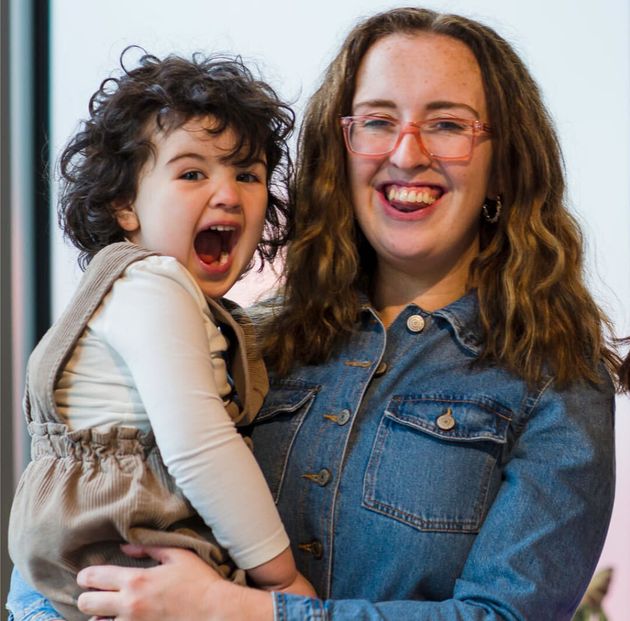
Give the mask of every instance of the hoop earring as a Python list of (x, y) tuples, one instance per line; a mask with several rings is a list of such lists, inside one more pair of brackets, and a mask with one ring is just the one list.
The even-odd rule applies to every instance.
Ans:
[[(499, 219), (501, 214), (502, 208), (502, 204), (500, 195), (497, 195), (496, 199), (491, 201), (487, 198), (482, 207), (483, 216), (488, 223), (495, 224)], [(488, 204), (489, 202), (494, 203), (494, 213), (492, 216)]]

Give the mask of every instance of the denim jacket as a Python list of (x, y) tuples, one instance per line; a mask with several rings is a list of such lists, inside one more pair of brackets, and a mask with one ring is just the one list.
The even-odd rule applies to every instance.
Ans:
[(495, 366), (474, 364), (479, 351), (476, 296), (471, 294), (432, 314), (410, 304), (386, 331), (372, 308), (365, 306), (355, 333), (328, 363), (298, 368), (287, 377), (273, 380), (271, 389), (253, 431), (256, 454), (276, 500), (292, 544), (298, 567), (313, 584), (322, 599), (274, 594), (275, 621), (461, 620), (558, 621), (571, 618), (598, 560), (611, 515), (614, 489), (614, 389), (605, 373), (600, 387), (579, 383), (559, 392), (550, 379), (531, 391), (521, 379)]
[(275, 594), (276, 621), (319, 620), (341, 621), (374, 620), (418, 621), (491, 620), (570, 620), (599, 558), (609, 523), (614, 493), (614, 390), (607, 375), (600, 387), (577, 383), (566, 390), (556, 391), (551, 380), (531, 391), (522, 380), (497, 367), (473, 365), (479, 352), (476, 296), (471, 294), (432, 314), (410, 304), (386, 331), (373, 310), (366, 306), (359, 327), (345, 347), (326, 364), (300, 367), (283, 380), (272, 379), (272, 388), (257, 421), (253, 436), (256, 455), (278, 504), (301, 572), (311, 581), (322, 600)]

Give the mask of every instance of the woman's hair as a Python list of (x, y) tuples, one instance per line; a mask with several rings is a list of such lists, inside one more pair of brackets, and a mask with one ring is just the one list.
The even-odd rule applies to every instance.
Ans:
[[(286, 142), (294, 126), (294, 114), (268, 84), (257, 79), (238, 57), (192, 55), (191, 61), (171, 54), (162, 60), (132, 45), (121, 53), (119, 76), (105, 79), (89, 101), (89, 118), (82, 122), (80, 129), (65, 148), (60, 158), (61, 190), (58, 213), (60, 224), (65, 234), (80, 251), (79, 262), (83, 268), (99, 250), (111, 243), (124, 240), (124, 232), (117, 222), (116, 211), (135, 200), (141, 168), (154, 153), (150, 127), (169, 133), (193, 118), (211, 116), (214, 124), (209, 132), (217, 135), (229, 128), (236, 136), (236, 146), (226, 157), (246, 164), (264, 154), (266, 158), (268, 198), (264, 235), (256, 250), (261, 261), (273, 259), (287, 237), (286, 223), (289, 210), (287, 188), (292, 166)], [(125, 66), (125, 56), (134, 49), (142, 53), (136, 66), (130, 69)]]
[(618, 371), (619, 378), (619, 382), (620, 386), (630, 390), (630, 337), (625, 337), (627, 338), (617, 340), (619, 344), (626, 347), (626, 351), (625, 358), (623, 359)]
[(533, 384), (551, 373), (560, 386), (574, 379), (598, 380), (598, 365), (602, 358), (610, 370), (617, 370), (620, 359), (604, 340), (603, 329), (611, 326), (587, 291), (583, 279), (581, 231), (565, 206), (565, 185), (563, 163), (556, 133), (537, 86), (525, 66), (508, 43), (493, 30), (467, 18), (415, 8), (400, 8), (378, 14), (360, 23), (350, 32), (307, 107), (300, 134), (296, 178), (291, 192), (294, 210), (286, 270), (283, 305), (271, 319), (263, 343), (272, 366), (283, 375), (296, 363), (317, 363), (325, 360), (353, 329), (359, 307), (359, 293), (370, 293), (376, 258), (373, 250), (361, 232), (354, 217), (346, 163), (346, 151), (338, 118), (350, 114), (358, 69), (366, 52), (379, 39), (394, 34), (434, 33), (449, 36), (468, 45), (480, 66), (493, 133), (493, 176), (502, 195), (503, 211), (497, 225), (481, 220), (480, 253), (470, 268), (469, 285), (477, 290), (483, 334), (481, 360), (498, 363)]

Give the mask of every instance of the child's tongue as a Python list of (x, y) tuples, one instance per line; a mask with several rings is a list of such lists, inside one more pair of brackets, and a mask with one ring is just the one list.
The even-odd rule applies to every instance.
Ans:
[(195, 239), (195, 250), (200, 259), (207, 265), (219, 260), (222, 250), (222, 241), (221, 234), (217, 232), (207, 230), (199, 233)]

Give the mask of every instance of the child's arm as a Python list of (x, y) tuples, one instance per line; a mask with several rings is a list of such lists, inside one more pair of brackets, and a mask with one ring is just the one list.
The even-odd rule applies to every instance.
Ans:
[(316, 597), (316, 592), (310, 583), (296, 570), (293, 555), (289, 547), (285, 551), (273, 559), (257, 567), (255, 567), (247, 571), (248, 576), (258, 587), (268, 591), (280, 591)]
[(107, 339), (129, 367), (150, 421), (165, 464), (178, 485), (208, 525), (221, 545), (226, 548), (239, 567), (252, 570), (252, 579), (263, 586), (275, 584), (289, 586), (297, 581), (297, 571), (288, 547), (289, 541), (266, 483), (252, 453), (243, 441), (226, 411), (215, 382), (208, 339), (222, 340), (216, 326), (201, 319), (205, 301), (189, 276), (175, 261), (162, 257), (152, 257), (128, 269), (127, 276), (117, 282), (101, 323)]

